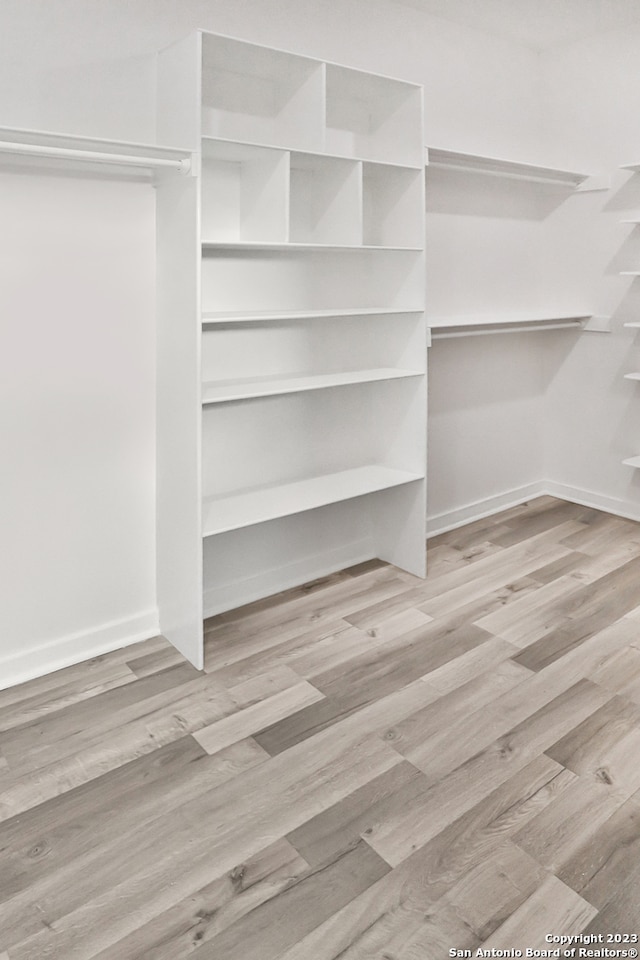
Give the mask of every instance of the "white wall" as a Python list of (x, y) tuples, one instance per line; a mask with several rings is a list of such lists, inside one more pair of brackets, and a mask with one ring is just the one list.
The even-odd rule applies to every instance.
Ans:
[(578, 196), (551, 217), (547, 255), (550, 282), (567, 298), (586, 298), (598, 313), (611, 316), (611, 334), (584, 335), (575, 341), (549, 344), (546, 359), (548, 385), (545, 406), (547, 476), (560, 492), (590, 500), (612, 510), (640, 519), (640, 474), (620, 462), (640, 452), (640, 391), (636, 383), (622, 379), (625, 372), (640, 369), (640, 337), (622, 326), (625, 321), (640, 320), (640, 282), (619, 275), (619, 270), (640, 269), (640, 229), (619, 223), (620, 219), (640, 213), (640, 177), (618, 169), (621, 164), (640, 161), (640, 87), (638, 83), (637, 52), (640, 45), (640, 26), (606, 33), (566, 47), (543, 58), (549, 132), (564, 151), (564, 162), (613, 173), (612, 190), (582, 198)]
[[(151, 192), (146, 187), (53, 177), (40, 180), (12, 175), (3, 181), (2, 259), (10, 272), (7, 347), (0, 356), (0, 381), (10, 386), (7, 406), (21, 405), (5, 426), (10, 441), (2, 500), (10, 511), (3, 546), (7, 603), (1, 626), (0, 685), (153, 631), (155, 622), (153, 516), (154, 459), (153, 438), (153, 216)], [(198, 26), (424, 83), (429, 142), (445, 147), (554, 163), (556, 146), (545, 137), (539, 58), (530, 51), (386, 0), (110, 0), (107, 4), (75, 0), (5, 0), (0, 6), (0, 124), (142, 140), (154, 139), (154, 51)], [(546, 376), (530, 337), (501, 337), (481, 343), (439, 344), (432, 353), (431, 513), (442, 513), (538, 479), (543, 452), (539, 416)], [(429, 292), (435, 313), (472, 306), (480, 311), (541, 301), (539, 275), (531, 269), (540, 249), (547, 201), (508, 190), (500, 196), (499, 212), (483, 207), (487, 185), (475, 185), (473, 212), (451, 211), (452, 191), (432, 191), (429, 241), (433, 254)], [(507, 284), (501, 262), (506, 251), (514, 254)], [(47, 286), (34, 287), (44, 275)]]

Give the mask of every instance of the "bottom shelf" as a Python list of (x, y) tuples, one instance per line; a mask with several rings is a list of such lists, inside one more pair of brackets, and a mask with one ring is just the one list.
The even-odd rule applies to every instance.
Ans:
[(423, 479), (421, 475), (377, 465), (369, 465), (303, 480), (264, 488), (229, 496), (205, 498), (203, 505), (203, 536), (207, 537), (313, 509)]
[(622, 461), (623, 465), (626, 465), (635, 468), (640, 468), (640, 456), (635, 456)]

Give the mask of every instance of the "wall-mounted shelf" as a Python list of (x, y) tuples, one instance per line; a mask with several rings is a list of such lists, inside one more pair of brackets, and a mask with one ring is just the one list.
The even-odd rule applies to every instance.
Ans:
[(640, 271), (620, 271), (620, 275), (623, 276), (629, 276), (636, 277), (640, 276)]
[(586, 322), (591, 319), (591, 315), (579, 313), (574, 315), (552, 314), (542, 316), (508, 315), (501, 317), (493, 315), (481, 316), (436, 317), (428, 319), (428, 324), (431, 330), (432, 339), (440, 339), (501, 333), (513, 333), (571, 328), (583, 329)]
[(43, 131), (2, 127), (0, 131), (0, 158), (7, 162), (19, 156), (22, 164), (28, 159), (33, 165), (69, 163), (86, 165), (116, 172), (135, 171), (139, 174), (153, 175), (161, 171), (174, 171), (180, 173), (189, 173), (191, 166), (191, 155), (189, 151), (179, 148), (87, 137)]
[(369, 308), (356, 308), (358, 309), (325, 310), (275, 311), (271, 312), (255, 311), (234, 313), (226, 312), (207, 312), (202, 315), (202, 324), (223, 324), (288, 321), (322, 319), (335, 319), (351, 317), (401, 316), (411, 314), (420, 315), (423, 311), (419, 309)]
[(272, 251), (276, 252), (299, 251), (319, 252), (326, 251), (391, 251), (422, 253), (422, 247), (392, 245), (394, 246), (372, 245), (288, 242), (289, 243), (255, 242), (203, 242), (202, 247), (203, 254), (224, 250), (239, 251)]
[(622, 325), (627, 328), (639, 329), (640, 327), (640, 321), (635, 321), (633, 322), (626, 322)]
[(406, 370), (391, 368), (373, 369), (299, 376), (275, 377), (258, 377), (247, 380), (238, 380), (204, 383), (202, 389), (202, 401), (204, 405), (247, 399), (332, 388), (341, 386), (423, 376), (422, 371)]
[(610, 178), (604, 178), (586, 173), (548, 167), (522, 162), (432, 147), (426, 147), (426, 166), (445, 168), (452, 170), (502, 177), (565, 187), (569, 189), (583, 190), (607, 189), (610, 185)]
[(631, 372), (624, 375), (624, 379), (627, 379), (636, 381), (640, 380), (640, 372)]
[(629, 466), (633, 468), (640, 468), (640, 456), (635, 456), (622, 461), (623, 465)]
[(620, 220), (620, 223), (626, 224), (639, 225), (640, 223), (640, 218), (626, 218), (628, 219), (624, 219)]
[(268, 487), (230, 496), (206, 498), (203, 505), (203, 536), (207, 537), (315, 509), (319, 507), (358, 497), (393, 487), (421, 480), (420, 475), (377, 465), (369, 465), (361, 467), (288, 483)]
[(628, 170), (634, 173), (640, 172), (640, 162), (636, 162), (629, 164), (621, 165), (620, 169)]

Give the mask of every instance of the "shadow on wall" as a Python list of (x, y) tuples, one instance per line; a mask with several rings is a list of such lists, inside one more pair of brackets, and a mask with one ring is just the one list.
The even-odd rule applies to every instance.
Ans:
[(550, 184), (545, 184), (478, 173), (433, 167), (427, 167), (426, 178), (426, 208), (428, 213), (443, 213), (455, 215), (542, 221), (563, 203), (573, 192), (573, 188)]

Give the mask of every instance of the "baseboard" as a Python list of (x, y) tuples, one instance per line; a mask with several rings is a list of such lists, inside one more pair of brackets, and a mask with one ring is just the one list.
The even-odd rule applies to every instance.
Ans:
[(250, 577), (214, 587), (204, 588), (204, 616), (207, 618), (226, 610), (233, 609), (327, 575), (373, 558), (376, 553), (370, 538), (355, 541), (335, 549), (265, 571)]
[(158, 610), (153, 609), (133, 617), (106, 623), (89, 632), (81, 632), (64, 636), (35, 648), (0, 659), (0, 690), (9, 687), (110, 652), (158, 635), (159, 631)]
[(548, 493), (548, 485), (543, 481), (536, 481), (481, 500), (476, 501), (459, 508), (427, 517), (427, 539), (475, 521), (479, 520), (537, 497)]
[(553, 481), (544, 481), (544, 493), (562, 499), (599, 510), (620, 517), (640, 522), (640, 505), (636, 502), (614, 498), (581, 488), (566, 484)]

